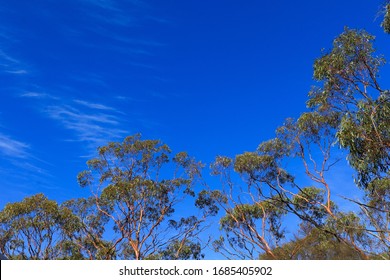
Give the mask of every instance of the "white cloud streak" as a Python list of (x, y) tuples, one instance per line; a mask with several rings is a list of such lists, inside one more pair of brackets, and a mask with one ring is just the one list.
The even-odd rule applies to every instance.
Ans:
[(7, 73), (17, 75), (23, 75), (28, 73), (28, 72), (20, 61), (12, 56), (6, 53), (4, 50), (0, 49), (0, 66), (5, 73)]
[(140, 1), (127, 1), (105, 0), (78, 0), (87, 7), (84, 8), (88, 10), (88, 16), (93, 18), (99, 21), (99, 22), (111, 25), (128, 27), (134, 25), (138, 21), (136, 17), (131, 16), (122, 9), (121, 5), (128, 3), (132, 4), (134, 6), (139, 6), (144, 2)]
[(28, 71), (26, 70), (21, 69), (19, 70), (10, 70), (6, 71), (7, 73), (19, 75), (23, 75), (28, 74)]
[(129, 132), (123, 128), (126, 122), (122, 119), (125, 114), (113, 107), (99, 102), (95, 102), (87, 99), (66, 97), (62, 90), (60, 96), (58, 92), (55, 95), (46, 93), (47, 91), (28, 91), (18, 94), (22, 98), (27, 98), (33, 101), (32, 106), (44, 113), (45, 117), (49, 118), (57, 123), (63, 128), (72, 133), (61, 140), (71, 142), (83, 142), (82, 147), (85, 147), (87, 152), (93, 151), (99, 146), (104, 145), (110, 141), (115, 141), (124, 137)]
[(75, 99), (74, 102), (76, 103), (92, 109), (103, 110), (116, 110), (112, 107), (110, 107), (102, 104), (87, 102), (87, 101)]
[[(106, 144), (108, 141), (112, 141), (123, 137), (127, 132), (121, 128), (122, 123), (118, 116), (114, 108), (101, 104), (80, 100), (74, 100), (73, 105), (56, 105), (48, 106), (46, 110), (47, 115), (52, 119), (57, 121), (65, 128), (73, 132), (77, 138), (73, 139), (69, 141), (75, 141), (86, 142), (87, 148), (91, 149), (95, 149), (99, 146)], [(84, 107), (84, 108), (77, 107), (77, 105)]]
[(9, 66), (11, 64), (18, 64), (19, 62), (20, 61), (12, 57), (6, 53), (5, 53), (3, 49), (2, 51), (0, 48), (0, 58), (2, 61), (2, 65), (7, 66)]
[(21, 94), (21, 95), (19, 96), (28, 98), (45, 99), (58, 99), (57, 97), (44, 93), (32, 91), (28, 92), (26, 92)]
[(0, 134), (0, 153), (8, 157), (13, 158), (25, 159), (29, 157), (29, 153), (28, 152), (29, 147), (30, 146), (25, 143), (15, 140), (8, 136), (3, 134)]

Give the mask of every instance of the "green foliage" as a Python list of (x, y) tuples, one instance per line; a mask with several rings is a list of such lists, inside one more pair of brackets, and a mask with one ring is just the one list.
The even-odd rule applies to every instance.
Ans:
[(292, 148), (290, 144), (285, 141), (284, 141), (279, 138), (276, 138), (263, 142), (259, 145), (258, 150), (261, 154), (267, 155), (272, 158), (275, 159), (279, 159), (290, 155), (291, 148)]
[(341, 146), (350, 149), (349, 162), (359, 173), (358, 184), (367, 189), (373, 179), (384, 177), (389, 170), (390, 162), (390, 121), (390, 96), (388, 92), (384, 90), (377, 99), (371, 102), (360, 102), (356, 114), (347, 114), (343, 117), (338, 135)]
[(337, 127), (339, 123), (340, 115), (336, 112), (330, 112), (327, 114), (322, 114), (318, 112), (308, 112), (302, 114), (297, 121), (297, 126), (303, 137), (309, 140), (316, 142), (320, 141), (321, 138), (325, 138), (331, 136), (332, 136), (333, 132)]
[(314, 77), (317, 81), (324, 82), (321, 88), (313, 88), (309, 95), (310, 98), (307, 103), (310, 108), (317, 108), (320, 112), (326, 110), (338, 110), (344, 112), (354, 108), (346, 106), (351, 105), (357, 106), (356, 100), (361, 97), (368, 101), (372, 100), (373, 96), (366, 90), (370, 87), (380, 91), (380, 88), (377, 82), (379, 67), (385, 63), (383, 58), (375, 55), (373, 44), (374, 37), (363, 30), (351, 30), (346, 28), (344, 32), (335, 39), (333, 45), (333, 49), (315, 61), (314, 66)]
[(233, 161), (231, 158), (224, 156), (217, 156), (215, 160), (211, 165), (210, 167), (211, 171), (211, 174), (216, 176), (217, 175), (223, 175), (224, 173), (225, 172), (231, 168), (232, 168)]
[(307, 187), (302, 189), (292, 198), (292, 204), (296, 211), (300, 214), (302, 218), (306, 218), (307, 222), (308, 221), (314, 222), (317, 226), (324, 224), (324, 219), (327, 215), (326, 209), (322, 206), (324, 202), (324, 197), (325, 191), (321, 189), (313, 187)]
[(384, 18), (381, 24), (381, 26), (384, 30), (386, 33), (390, 33), (390, 3), (389, 5), (387, 0), (387, 3), (384, 8)]
[(148, 256), (146, 259), (149, 260), (200, 260), (204, 258), (204, 254), (201, 253), (202, 249), (200, 242), (193, 242), (189, 240), (184, 240), (184, 243), (177, 240), (173, 240), (165, 249), (157, 254)]
[(332, 51), (317, 59), (314, 65), (314, 78), (323, 83), (323, 87), (313, 89), (309, 95), (308, 106), (321, 112), (328, 112), (328, 114), (337, 114), (341, 117), (337, 130), (337, 136), (340, 146), (349, 150), (349, 162), (358, 172), (358, 185), (365, 188), (376, 178), (385, 176), (389, 169), (390, 163), (389, 151), (390, 147), (390, 101), (389, 92), (380, 87), (378, 79), (378, 73), (380, 66), (386, 62), (381, 56), (376, 55), (373, 46), (374, 36), (362, 31), (345, 29), (343, 33), (335, 39)]
[[(192, 216), (173, 220), (178, 203), (187, 203), (196, 196), (193, 188), (200, 178), (203, 165), (190, 157), (185, 152), (181, 152), (171, 157), (171, 152), (169, 147), (157, 140), (142, 140), (140, 135), (128, 136), (122, 143), (113, 142), (98, 149), (98, 157), (92, 159), (87, 162), (89, 169), (80, 173), (78, 177), (79, 182), (82, 187), (91, 186), (94, 192), (96, 207), (100, 214), (113, 223), (113, 229), (117, 236), (110, 242), (111, 246), (109, 250), (115, 256), (126, 258), (143, 259), (159, 257), (170, 258), (184, 256), (187, 249), (197, 243), (195, 233), (199, 233), (203, 229), (200, 225), (204, 222), (207, 215), (214, 215), (217, 210), (203, 194), (198, 197), (195, 204), (203, 211), (199, 217)], [(193, 251), (193, 255), (187, 254), (187, 258), (196, 258), (200, 256), (200, 252)], [(175, 248), (170, 245), (174, 241), (183, 245)], [(174, 253), (173, 248), (179, 250)]]
[[(295, 238), (291, 241), (284, 244), (281, 247), (275, 248), (273, 252), (278, 259), (283, 260), (358, 260), (362, 259), (360, 254), (352, 246), (341, 241), (334, 236), (326, 233), (324, 231), (314, 228), (308, 227), (303, 225), (301, 236)], [(265, 260), (271, 258), (266, 254), (260, 255), (260, 259)]]
[(273, 200), (269, 200), (254, 204), (238, 204), (233, 208), (228, 210), (225, 216), (221, 218), (220, 222), (221, 228), (228, 231), (235, 228), (241, 228), (246, 231), (250, 231), (254, 229), (258, 220), (266, 220), (269, 224), (269, 231), (280, 240), (283, 236), (280, 226), (280, 220), (284, 214), (287, 214), (280, 205), (275, 205)]
[(235, 171), (240, 174), (249, 176), (250, 179), (255, 179), (261, 181), (271, 181), (275, 179), (275, 172), (277, 168), (277, 164), (274, 159), (274, 158), (268, 155), (262, 155), (255, 152), (247, 152), (243, 154), (236, 156), (234, 167)]
[(371, 70), (373, 75), (377, 74), (379, 68), (384, 62), (383, 58), (374, 56), (375, 51), (372, 44), (375, 37), (362, 30), (353, 30), (345, 28), (344, 32), (337, 37), (333, 43), (333, 48), (331, 51), (315, 61), (314, 66), (314, 77), (316, 80), (326, 82), (325, 90), (329, 91), (328, 94), (343, 89), (348, 91), (344, 94), (351, 93), (349, 90), (355, 90), (352, 88), (346, 87), (350, 82), (351, 78), (358, 79), (358, 78), (367, 79), (362, 81), (370, 81), (368, 80), (376, 78), (370, 74)]
[(0, 213), (0, 250), (11, 259), (55, 259), (64, 257), (62, 250), (58, 245), (58, 241), (65, 232), (70, 231), (75, 218), (72, 214), (66, 211), (62, 211), (57, 202), (48, 199), (42, 194), (38, 194), (33, 196), (25, 198), (22, 202), (8, 203)]
[(211, 191), (202, 190), (199, 194), (195, 203), (195, 204), (199, 209), (203, 209), (210, 215), (215, 215), (219, 212), (219, 208), (217, 205), (216, 201), (220, 201), (225, 199), (227, 199), (222, 197), (222, 195), (218, 190), (209, 192)]
[(90, 197), (86, 199), (82, 198), (65, 201), (61, 206), (62, 211), (70, 213), (73, 215), (73, 219), (69, 219), (67, 225), (64, 229), (65, 237), (61, 240), (60, 245), (65, 252), (66, 259), (115, 259), (115, 252), (109, 250), (110, 246), (109, 242), (103, 239), (103, 235), (106, 229), (105, 226), (109, 219), (99, 211), (96, 206), (94, 197)]

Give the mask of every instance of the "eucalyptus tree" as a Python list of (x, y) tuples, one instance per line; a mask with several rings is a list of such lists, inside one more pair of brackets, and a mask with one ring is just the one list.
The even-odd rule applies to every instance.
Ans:
[(0, 213), (0, 251), (10, 259), (33, 259), (37, 260), (42, 259), (58, 259), (65, 258), (63, 248), (59, 245), (64, 237), (64, 227), (69, 231), (74, 230), (71, 225), (77, 218), (67, 211), (62, 211), (56, 201), (50, 200), (42, 194), (38, 194), (25, 198), (20, 202), (12, 203), (8, 203)]
[(384, 16), (383, 20), (381, 24), (382, 27), (386, 33), (390, 33), (390, 1), (386, 1), (384, 5), (383, 6), (383, 10)]
[[(224, 211), (224, 216), (220, 219), (220, 224), (223, 234), (220, 239), (214, 242), (215, 250), (233, 258), (255, 259), (265, 255), (269, 258), (280, 259), (280, 248), (289, 240), (285, 238), (287, 220), (296, 219), (298, 224), (307, 224), (317, 231), (336, 240), (344, 246), (354, 249), (361, 258), (368, 258), (362, 247), (366, 246), (364, 235), (359, 232), (360, 226), (358, 217), (352, 213), (346, 213), (339, 211), (332, 199), (332, 188), (327, 177), (327, 173), (339, 160), (331, 156), (336, 135), (336, 130), (340, 121), (339, 113), (321, 114), (317, 112), (304, 113), (298, 120), (288, 119), (284, 125), (277, 129), (275, 138), (261, 143), (256, 152), (248, 152), (238, 155), (234, 159), (226, 157), (218, 157), (212, 166), (213, 174), (221, 176), (224, 187), (220, 190), (210, 190), (208, 194)], [(296, 180), (296, 174), (302, 179), (302, 174), (307, 177), (309, 184), (303, 185)], [(354, 230), (349, 230), (352, 225)]]
[[(222, 187), (217, 190), (212, 190), (204, 191), (203, 195), (208, 197), (223, 213), (220, 222), (221, 229), (224, 234), (214, 240), (213, 245), (215, 250), (228, 258), (241, 259), (255, 259), (264, 252), (274, 259), (273, 248), (283, 239), (284, 233), (280, 222), (286, 211), (271, 197), (265, 197), (254, 174), (256, 167), (263, 166), (263, 167), (272, 165), (272, 159), (260, 156), (255, 153), (248, 152), (233, 159), (225, 156), (218, 156), (212, 166), (212, 175), (220, 177)], [(244, 182), (242, 184), (237, 183), (237, 179)], [(243, 177), (237, 178), (239, 173)]]
[[(382, 256), (389, 258), (390, 240), (390, 143), (390, 92), (380, 86), (379, 68), (385, 64), (384, 58), (376, 53), (373, 45), (374, 37), (364, 31), (346, 29), (334, 42), (332, 50), (316, 60), (314, 67), (314, 77), (320, 83), (319, 87), (313, 89), (309, 94), (308, 106), (314, 110), (325, 113), (337, 113), (342, 116), (337, 131), (337, 139), (340, 146), (348, 151), (348, 162), (357, 172), (355, 184), (365, 192), (365, 197), (363, 201), (356, 201), (360, 207), (367, 223), (365, 227), (369, 234), (378, 241), (374, 247), (377, 253), (382, 252)], [(388, 14), (384, 20), (388, 20)]]
[[(333, 235), (331, 235), (307, 223), (302, 223), (299, 231), (293, 239), (276, 248), (273, 252), (276, 258), (280, 260), (360, 260), (362, 255), (352, 247), (345, 243), (341, 242)], [(270, 259), (269, 255), (265, 254), (261, 254), (260, 259)]]
[(342, 147), (348, 149), (349, 153), (348, 161), (358, 172), (357, 184), (361, 187), (366, 189), (375, 188), (375, 180), (388, 177), (390, 162), (390, 136), (389, 132), (390, 128), (390, 96), (389, 92), (380, 86), (379, 75), (379, 69), (385, 62), (383, 57), (375, 54), (373, 43), (374, 37), (366, 32), (346, 29), (334, 42), (332, 50), (317, 60), (314, 65), (314, 77), (322, 85), (313, 89), (309, 95), (308, 106), (320, 112), (336, 112), (342, 115), (337, 137)]
[[(123, 142), (111, 142), (105, 146), (98, 148), (98, 156), (87, 162), (88, 170), (81, 172), (77, 178), (81, 186), (91, 188), (97, 211), (108, 220), (106, 227), (113, 226), (110, 231), (112, 236), (105, 247), (106, 253), (114, 258), (131, 259), (199, 259), (203, 257), (202, 250), (203, 246), (199, 234), (204, 230), (206, 217), (210, 214), (209, 208), (204, 201), (196, 201), (195, 185), (200, 182), (202, 164), (189, 157), (184, 151), (172, 156), (169, 147), (158, 140), (142, 140), (140, 135), (126, 137)], [(197, 202), (200, 207), (190, 207)]]
[[(277, 258), (274, 252), (280, 245), (283, 238), (283, 222), (287, 217), (296, 216), (301, 223), (309, 224), (314, 229), (356, 251), (361, 258), (365, 259), (378, 255), (387, 258), (389, 250), (390, 230), (389, 200), (390, 196), (390, 94), (380, 86), (379, 69), (385, 62), (382, 56), (376, 54), (373, 45), (374, 37), (363, 30), (351, 30), (347, 28), (333, 41), (333, 48), (314, 62), (314, 78), (318, 83), (309, 93), (308, 107), (310, 111), (302, 114), (297, 120), (289, 119), (276, 132), (276, 138), (263, 142), (255, 152), (247, 152), (234, 158), (218, 157), (213, 166), (214, 174), (222, 176), (222, 180), (227, 187), (220, 191), (210, 191), (209, 195), (225, 210), (226, 216), (220, 220), (221, 228), (226, 234), (216, 244), (217, 251), (223, 248), (233, 248), (233, 253), (248, 258), (262, 252), (272, 258)], [(347, 212), (340, 211), (334, 201), (334, 190), (338, 188), (337, 183), (330, 184), (328, 172), (341, 158), (334, 157), (334, 153), (339, 154), (336, 143), (344, 151), (348, 152), (348, 162), (356, 171), (356, 187), (364, 191), (365, 196), (362, 201), (346, 200), (358, 203), (361, 208), (361, 213)], [(302, 184), (302, 173), (308, 179), (309, 183)], [(241, 176), (241, 183), (231, 178)]]
[(60, 206), (60, 211), (64, 213), (69, 213), (68, 216), (74, 217), (63, 226), (63, 237), (59, 242), (57, 246), (63, 251), (63, 259), (73, 259), (77, 260), (84, 259), (92, 260), (101, 259), (111, 259), (115, 258), (115, 254), (108, 249), (111, 245), (109, 241), (105, 240), (103, 235), (106, 233), (106, 225), (108, 221), (108, 218), (98, 211), (93, 197), (86, 198), (79, 198), (71, 199), (62, 203)]

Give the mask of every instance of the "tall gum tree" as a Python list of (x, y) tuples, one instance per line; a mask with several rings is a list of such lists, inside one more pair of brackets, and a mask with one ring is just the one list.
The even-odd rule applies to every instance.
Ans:
[[(295, 215), (303, 223), (356, 251), (362, 259), (380, 256), (388, 259), (389, 240), (390, 154), (390, 93), (380, 86), (379, 69), (385, 62), (383, 57), (376, 54), (373, 45), (374, 37), (363, 30), (351, 30), (347, 28), (333, 41), (333, 48), (314, 62), (314, 78), (319, 84), (309, 92), (308, 108), (312, 111), (304, 113), (296, 120), (288, 119), (283, 126), (277, 129), (276, 138), (262, 143), (256, 152), (247, 152), (232, 159), (218, 156), (214, 165), (228, 187), (221, 191), (210, 191), (210, 195), (223, 207), (226, 216), (219, 221), (226, 238), (221, 238), (216, 249), (231, 247), (237, 249), (243, 257), (242, 247), (249, 253), (244, 256), (250, 258), (262, 251), (270, 258), (275, 258), (274, 249), (279, 248), (278, 243), (283, 235), (281, 223), (290, 214)], [(338, 144), (341, 149), (348, 153), (348, 162), (356, 171), (356, 187), (364, 191), (365, 196), (362, 201), (348, 200), (358, 204), (361, 208), (361, 213), (347, 212), (340, 211), (333, 201), (332, 189), (337, 189), (337, 185), (331, 185), (327, 176), (329, 170), (340, 160), (332, 155)], [(296, 181), (294, 171), (289, 172), (287, 163), (290, 158), (298, 159), (302, 165), (303, 173), (313, 183), (304, 187)], [(268, 222), (276, 220), (260, 206), (265, 202), (278, 208), (278, 231), (268, 235), (275, 227)], [(233, 182), (231, 173), (225, 171), (229, 169), (242, 178), (244, 187), (240, 186)], [(243, 200), (239, 193), (245, 193), (250, 199)]]
[[(285, 236), (285, 222), (294, 217), (298, 218), (301, 223), (311, 228), (312, 232), (323, 232), (325, 236), (333, 239), (344, 246), (356, 251), (361, 258), (368, 258), (361, 248), (364, 243), (363, 236), (358, 234), (359, 223), (356, 215), (339, 211), (332, 199), (331, 187), (327, 179), (327, 173), (338, 160), (331, 157), (332, 145), (335, 141), (336, 129), (340, 119), (339, 114), (320, 114), (316, 112), (304, 113), (298, 120), (288, 119), (282, 127), (278, 128), (276, 133), (277, 137), (260, 144), (256, 152), (247, 152), (237, 156), (233, 159), (226, 157), (219, 156), (212, 166), (213, 174), (221, 177), (223, 189), (210, 191), (209, 194), (224, 211), (224, 215), (220, 221), (221, 230), (224, 234), (214, 244), (216, 250), (230, 257), (248, 259), (256, 259), (263, 255), (270, 259), (281, 258), (280, 249), (286, 241)], [(289, 173), (288, 168), (290, 159), (298, 160), (301, 164), (301, 172), (300, 177), (307, 176), (312, 185), (301, 186), (295, 179), (297, 165)], [(353, 232), (346, 229), (352, 225), (356, 228)], [(302, 242), (293, 244), (300, 246)], [(287, 252), (283, 258), (287, 258)]]
[[(202, 245), (199, 235), (204, 229), (206, 217), (209, 213), (206, 201), (196, 201), (194, 187), (199, 181), (201, 174), (202, 164), (191, 158), (184, 151), (172, 156), (169, 147), (157, 140), (142, 140), (139, 134), (125, 138), (122, 143), (112, 142), (105, 146), (99, 148), (97, 157), (87, 162), (88, 170), (81, 172), (78, 177), (79, 182), (82, 187), (91, 187), (97, 209), (102, 215), (109, 219), (114, 236), (110, 242), (109, 250), (116, 258), (131, 259), (202, 259)], [(202, 207), (194, 208), (191, 214), (184, 213), (184, 209), (189, 209), (191, 201)], [(181, 212), (175, 211), (180, 207)]]
[[(314, 68), (314, 78), (319, 82), (320, 86), (312, 90), (309, 95), (308, 106), (317, 112), (326, 113), (336, 113), (342, 115), (336, 134), (338, 142), (342, 148), (348, 150), (348, 162), (355, 169), (357, 174), (355, 182), (358, 187), (365, 191), (364, 201), (354, 201), (360, 206), (366, 223), (364, 227), (367, 233), (377, 241), (373, 246), (373, 253), (377, 253), (385, 258), (389, 258), (390, 240), (390, 203), (390, 92), (380, 86), (379, 70), (385, 63), (384, 58), (376, 53), (373, 44), (375, 37), (362, 30), (354, 30), (347, 29), (333, 41), (333, 49), (315, 61)], [(389, 14), (385, 14), (385, 22), (381, 25), (386, 29), (386, 22)]]
[(66, 259), (70, 258), (69, 252), (63, 248), (66, 232), (77, 230), (74, 226), (78, 218), (69, 211), (60, 207), (56, 201), (50, 200), (43, 194), (37, 194), (26, 198), (19, 202), (7, 204), (4, 209), (0, 212), (0, 251), (10, 259), (29, 259), (38, 260), (61, 259)]

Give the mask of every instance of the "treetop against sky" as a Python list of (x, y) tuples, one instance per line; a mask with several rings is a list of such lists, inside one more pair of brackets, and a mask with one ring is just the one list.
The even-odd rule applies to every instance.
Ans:
[[(331, 49), (333, 40), (348, 26), (353, 29), (364, 29), (375, 36), (374, 47), (389, 58), (387, 38), (380, 25), (383, 15), (378, 13), (382, 4), (365, 1), (244, 1), (231, 0), (199, 1), (111, 0), (29, 1), (3, 1), (0, 10), (0, 80), (2, 84), (0, 110), (0, 178), (1, 188), (0, 207), (36, 193), (43, 193), (51, 199), (62, 202), (72, 198), (89, 196), (91, 191), (79, 187), (76, 176), (81, 171), (86, 169), (86, 161), (96, 156), (96, 149), (112, 141), (122, 141), (126, 136), (142, 133), (142, 139), (160, 139), (175, 152), (185, 151), (208, 166), (219, 155), (234, 156), (257, 148), (260, 143), (275, 137), (275, 129), (284, 124), (287, 117), (297, 118), (305, 111), (309, 92), (315, 97), (312, 86), (327, 77), (318, 66), (313, 77), (313, 62)], [(353, 171), (345, 165), (334, 169), (338, 181), (346, 182), (340, 193), (348, 189)], [(342, 138), (344, 147), (354, 148), (346, 134)], [(389, 74), (388, 65), (380, 69), (382, 78)], [(379, 78), (383, 88), (388, 88), (388, 81)], [(327, 64), (326, 58), (317, 61), (319, 66)], [(247, 154), (245, 160), (256, 159), (253, 154)], [(371, 181), (371, 177), (367, 173), (362, 180)], [(363, 168), (355, 159), (354, 168)], [(307, 115), (311, 119), (319, 116)], [(328, 212), (332, 212), (329, 201)], [(214, 178), (210, 182), (219, 182)]]
[(273, 136), (274, 130), (287, 117), (295, 117), (305, 110), (305, 100), (312, 84), (312, 64), (323, 48), (329, 48), (332, 40), (348, 25), (352, 28), (364, 28), (377, 34), (376, 46), (385, 52), (387, 48), (381, 47), (383, 36), (379, 26), (380, 20), (375, 18), (379, 5), (362, 1), (329, 1), (321, 3), (316, 1), (281, 1), (266, 3), (255, 1), (163, 1), (103, 1), (73, 0), (59, 3), (55, 1), (21, 1), (4, 1), (1, 8), (0, 53), (2, 100), (0, 107), (0, 168), (3, 192), (0, 205), (37, 192), (44, 192), (55, 199), (64, 200), (81, 193), (74, 178), (98, 146), (140, 132), (147, 138), (161, 139), (177, 151), (184, 150), (209, 164), (217, 154), (231, 155), (253, 149), (261, 142)]

